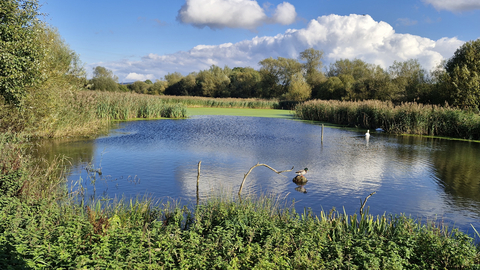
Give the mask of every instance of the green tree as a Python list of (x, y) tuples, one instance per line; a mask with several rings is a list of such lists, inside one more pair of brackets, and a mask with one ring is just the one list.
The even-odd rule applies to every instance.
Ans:
[(320, 91), (317, 92), (317, 98), (327, 100), (332, 99), (336, 99), (340, 100), (344, 95), (342, 95), (343, 90), (345, 89), (344, 86), (343, 82), (338, 78), (340, 77), (329, 77), (325, 82), (321, 84)]
[(147, 94), (151, 85), (146, 83), (142, 81), (135, 81), (135, 82), (129, 85), (130, 90), (133, 92), (141, 94)]
[(199, 72), (197, 76), (197, 83), (200, 88), (201, 95), (209, 97), (228, 97), (230, 93), (229, 92), (229, 87), (230, 81), (229, 76), (231, 72), (230, 68), (226, 67), (223, 69), (215, 65), (212, 65), (209, 70), (204, 70)]
[(163, 77), (166, 79), (164, 80), (168, 82), (168, 87), (172, 86), (173, 85), (180, 81), (183, 76), (182, 74), (178, 72), (173, 72), (175, 73), (169, 73)]
[(388, 72), (392, 81), (394, 87), (390, 89), (395, 89), (395, 93), (391, 93), (392, 100), (397, 101), (414, 101), (419, 99), (421, 94), (422, 86), (426, 81), (426, 72), (421, 66), (417, 59), (412, 59), (402, 62), (394, 61), (394, 63), (389, 67)]
[(322, 60), (324, 52), (310, 48), (300, 53), (300, 59), (307, 62), (302, 65), (305, 71), (305, 77), (308, 84), (312, 87), (314, 87), (319, 84), (326, 80), (325, 76), (321, 70), (323, 66)]
[(249, 67), (245, 68), (235, 67), (230, 74), (230, 97), (244, 98), (261, 97), (261, 76), (259, 72)]
[(201, 94), (197, 93), (198, 90), (196, 76), (197, 78), (197, 73), (195, 72), (193, 72), (184, 77), (180, 80), (179, 85), (180, 91), (189, 95), (199, 95)]
[(276, 60), (270, 57), (259, 62), (261, 66), (260, 71), (261, 76), (262, 74), (262, 87), (264, 91), (263, 96), (267, 98), (283, 98), (288, 91), (289, 86), (294, 74), (302, 71), (303, 65), (295, 59), (279, 57)]
[(130, 90), (127, 85), (118, 83), (117, 86), (118, 86), (118, 90), (121, 92), (130, 92)]
[[(174, 75), (167, 78), (169, 79), (168, 86), (165, 90), (165, 95), (177, 95), (181, 96), (194, 95), (201, 95), (200, 90), (202, 89), (198, 89), (196, 81), (197, 76), (197, 72), (193, 72), (185, 76), (179, 77), (180, 73), (176, 74), (171, 74)], [(176, 81), (174, 84), (170, 85), (170, 81), (172, 82)]]
[(355, 80), (353, 76), (349, 74), (343, 74), (339, 76), (339, 78), (343, 84), (344, 95), (343, 95), (341, 99), (344, 100), (355, 100)]
[[(85, 86), (86, 82), (86, 73), (80, 60), (77, 54), (71, 50), (55, 28), (44, 28), (39, 37), (40, 41), (43, 45), (45, 49), (43, 57), (43, 79), (42, 83), (37, 85), (29, 91), (29, 95), (24, 100), (26, 106), (30, 108), (34, 108), (34, 116), (37, 122), (41, 121), (56, 113), (64, 103), (63, 94), (72, 92)], [(55, 121), (50, 119), (50, 122)]]
[(164, 94), (167, 87), (168, 87), (168, 81), (156, 80), (150, 88), (149, 87), (150, 94), (157, 95), (162, 95)]
[(112, 91), (117, 91), (119, 90), (118, 85), (118, 77), (113, 74), (113, 71), (109, 70), (104, 67), (100, 66), (96, 66), (98, 67), (95, 67), (93, 73), (93, 78), (89, 81), (92, 86), (91, 90)]
[(348, 59), (339, 59), (335, 63), (331, 63), (327, 72), (327, 77), (337, 77), (341, 75), (346, 75), (348, 74), (353, 76), (356, 81), (365, 78), (371, 77), (372, 69), (372, 65), (365, 62), (359, 59), (355, 59), (352, 61)]
[(294, 101), (304, 101), (310, 98), (312, 90), (311, 86), (309, 85), (301, 72), (297, 72), (296, 74), (292, 75), (291, 81), (290, 82), (288, 91), (285, 96), (286, 101), (287, 100)]
[(447, 61), (445, 65), (445, 69), (447, 78), (445, 79), (450, 96), (454, 103), (453, 105), (468, 107), (479, 108), (480, 104), (480, 39), (467, 42), (454, 52), (454, 56)]
[(2, 0), (0, 3), (0, 94), (6, 102), (21, 106), (22, 100), (28, 95), (28, 88), (37, 85), (46, 79), (42, 74), (42, 70), (45, 63), (43, 59), (45, 55), (45, 47), (41, 40), (41, 35), (44, 29), (44, 24), (37, 19), (39, 7), (37, 0)]

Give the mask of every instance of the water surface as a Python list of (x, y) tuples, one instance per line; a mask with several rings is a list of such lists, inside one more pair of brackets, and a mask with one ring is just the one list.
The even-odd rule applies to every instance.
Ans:
[(127, 122), (121, 123), (106, 136), (93, 140), (59, 144), (53, 153), (64, 153), (72, 158), (73, 168), (69, 179), (74, 182), (83, 179), (82, 185), (87, 189), (88, 194), (92, 195), (93, 187), (85, 169), (90, 161), (93, 168), (101, 168), (102, 176), (96, 175), (95, 196), (132, 197), (147, 194), (155, 198), (170, 198), (195, 203), (196, 197), (197, 165), (201, 160), (200, 199), (204, 199), (216, 190), (225, 189), (236, 193), (246, 172), (256, 163), (264, 163), (278, 170), (301, 169), (308, 167), (307, 184), (301, 187), (293, 183), (294, 171), (279, 175), (264, 167), (255, 168), (248, 178), (243, 192), (261, 194), (276, 194), (294, 200), (297, 212), (309, 207), (316, 213), (333, 208), (352, 214), (359, 211), (361, 199), (376, 191), (367, 204), (372, 214), (403, 213), (422, 220), (436, 218), (458, 227), (465, 232), (472, 233), (471, 224), (480, 229), (480, 144), (475, 143), (409, 136), (396, 136), (373, 133), (367, 141), (363, 132), (334, 128), (325, 128), (323, 144), (321, 140), (321, 125), (306, 122), (282, 119), (229, 116), (209, 116), (201, 115), (182, 120), (162, 120)]

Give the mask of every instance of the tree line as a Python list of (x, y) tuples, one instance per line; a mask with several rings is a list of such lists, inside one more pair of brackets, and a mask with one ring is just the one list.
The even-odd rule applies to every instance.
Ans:
[(417, 102), (429, 104), (445, 104), (478, 109), (480, 104), (480, 39), (466, 43), (459, 48), (452, 57), (431, 71), (425, 70), (416, 58), (405, 61), (395, 61), (392, 65), (385, 69), (378, 65), (367, 63), (360, 59), (340, 59), (324, 68), (322, 60), (324, 52), (310, 48), (302, 52), (298, 59), (279, 57), (275, 59), (270, 57), (259, 62), (260, 69), (256, 70), (250, 67), (236, 67), (232, 69), (227, 66), (222, 68), (213, 64), (209, 69), (191, 73), (185, 76), (177, 72), (166, 74), (162, 80), (150, 81), (137, 81), (126, 86), (117, 84), (118, 79), (111, 72), (100, 66), (95, 68), (94, 77), (90, 82), (91, 89), (114, 91), (131, 91), (144, 94), (216, 97), (259, 98), (301, 101), (312, 99), (337, 100), (368, 100), (373, 99), (398, 103), (405, 102)]

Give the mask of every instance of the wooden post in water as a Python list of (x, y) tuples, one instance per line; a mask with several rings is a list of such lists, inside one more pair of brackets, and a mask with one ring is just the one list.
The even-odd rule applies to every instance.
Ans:
[(199, 161), (198, 166), (197, 182), (196, 188), (197, 204), (198, 206), (199, 200), (199, 185), (200, 173), (201, 161)]
[(321, 142), (323, 143), (324, 128), (324, 124), (322, 124), (321, 137)]

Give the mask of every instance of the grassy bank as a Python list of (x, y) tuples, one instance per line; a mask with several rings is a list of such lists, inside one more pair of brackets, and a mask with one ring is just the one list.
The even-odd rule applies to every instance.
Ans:
[(246, 197), (241, 200), (225, 193), (215, 195), (197, 206), (177, 204), (173, 202), (157, 202), (147, 199), (114, 202), (107, 200), (79, 203), (75, 194), (69, 192), (59, 171), (61, 160), (40, 166), (26, 154), (23, 136), (1, 134), (0, 139), (0, 240), (0, 268), (5, 269), (138, 269), (389, 269), (474, 269), (480, 262), (480, 253), (472, 238), (454, 229), (450, 229), (438, 223), (421, 223), (402, 215), (394, 216), (350, 215), (333, 211), (314, 214), (309, 212), (297, 213), (289, 203), (274, 197)]
[(413, 134), (422, 135), (441, 136), (474, 140), (480, 140), (480, 115), (447, 106), (425, 105), (414, 103), (405, 103), (396, 106), (390, 102), (372, 101), (346, 102), (336, 101), (312, 100), (296, 106), (295, 115), (301, 119), (308, 120), (321, 121), (354, 127), (359, 127), (367, 129), (381, 128), (390, 133), (399, 134)]

